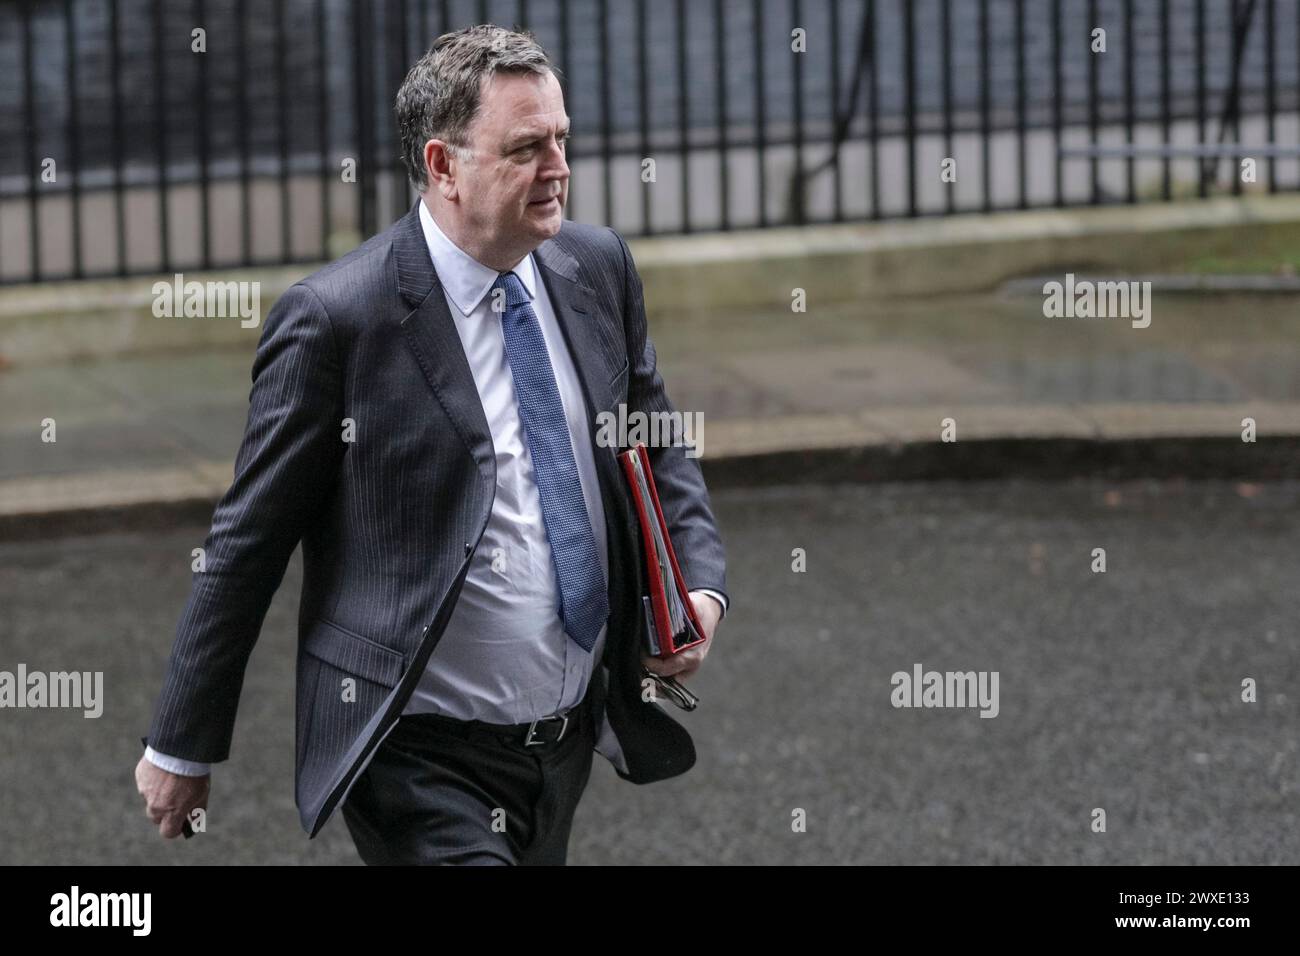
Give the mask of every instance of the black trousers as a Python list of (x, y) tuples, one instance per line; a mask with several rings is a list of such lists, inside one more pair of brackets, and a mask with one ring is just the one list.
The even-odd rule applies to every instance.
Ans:
[(522, 735), (509, 736), (447, 717), (423, 714), (402, 716), (349, 792), (341, 811), (363, 861), (369, 865), (565, 865), (573, 815), (590, 777), (596, 739), (595, 696), (591, 690), (571, 714), (563, 739), (525, 748)]

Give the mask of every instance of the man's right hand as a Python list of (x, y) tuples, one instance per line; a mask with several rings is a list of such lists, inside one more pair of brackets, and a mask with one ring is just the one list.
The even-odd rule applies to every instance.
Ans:
[(158, 825), (161, 837), (170, 839), (181, 835), (193, 808), (206, 808), (210, 787), (210, 774), (202, 776), (186, 776), (171, 773), (160, 768), (142, 756), (134, 772), (138, 791), (145, 799), (147, 816)]

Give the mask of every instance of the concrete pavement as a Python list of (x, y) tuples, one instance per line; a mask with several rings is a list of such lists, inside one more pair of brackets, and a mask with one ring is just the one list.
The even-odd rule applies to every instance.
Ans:
[[(949, 478), (1063, 474), (1100, 467), (1130, 475), (1281, 477), (1296, 473), (1300, 441), (1300, 319), (1293, 294), (1166, 292), (1153, 295), (1151, 326), (1137, 329), (1126, 319), (1044, 318), (1041, 298), (1018, 285), (1009, 291), (825, 304), (810, 300), (807, 312), (743, 309), (695, 319), (651, 323), (660, 368), (677, 409), (703, 415), (702, 459), (711, 483), (734, 484), (788, 480), (805, 468), (813, 478)], [(252, 354), (244, 347), (174, 354), (116, 356), (99, 361), (11, 367), (0, 374), (0, 536), (25, 538), (177, 518), (204, 520), (227, 485), (246, 419)], [(44, 420), (56, 421), (56, 442), (41, 441)], [(1242, 441), (1244, 419), (1255, 421), (1256, 442)]]

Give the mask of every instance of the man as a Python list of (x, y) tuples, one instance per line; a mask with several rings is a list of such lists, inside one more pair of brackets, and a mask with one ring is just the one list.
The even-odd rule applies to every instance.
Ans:
[(616, 454), (596, 441), (595, 418), (625, 402), (630, 410), (672, 412), (647, 332), (641, 284), (625, 243), (613, 230), (566, 222), (568, 117), (546, 54), (529, 35), (481, 25), (441, 37), (409, 73), (397, 97), (397, 119), (410, 178), (422, 199), (394, 226), (288, 290), (267, 317), (254, 365), (249, 417), (230, 488), (219, 504), (177, 636), (136, 780), (163, 837), (178, 835), (193, 807), (206, 807), (210, 764), (227, 759), (243, 673), (272, 595), (299, 540), (304, 564), (297, 665), (295, 794), (303, 828), (314, 837), (338, 806), (366, 863), (564, 863), (572, 818), (598, 750), (624, 779), (644, 784), (684, 773), (696, 759), (690, 736), (642, 687), (644, 668), (686, 680), (701, 665), (726, 604), (724, 553), (698, 463), (682, 444), (649, 449), (659, 490), (685, 580), (708, 640), (665, 661), (646, 656), (638, 534)]

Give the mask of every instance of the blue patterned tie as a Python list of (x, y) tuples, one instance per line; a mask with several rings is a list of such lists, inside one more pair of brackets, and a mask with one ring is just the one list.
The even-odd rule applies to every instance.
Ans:
[(513, 272), (500, 274), (492, 288), (504, 290), (503, 330), (504, 343), (539, 492), (544, 521), (559, 581), (561, 616), (566, 632), (590, 654), (609, 613), (607, 589), (570, 441), (569, 429), (543, 335), (524, 286)]

